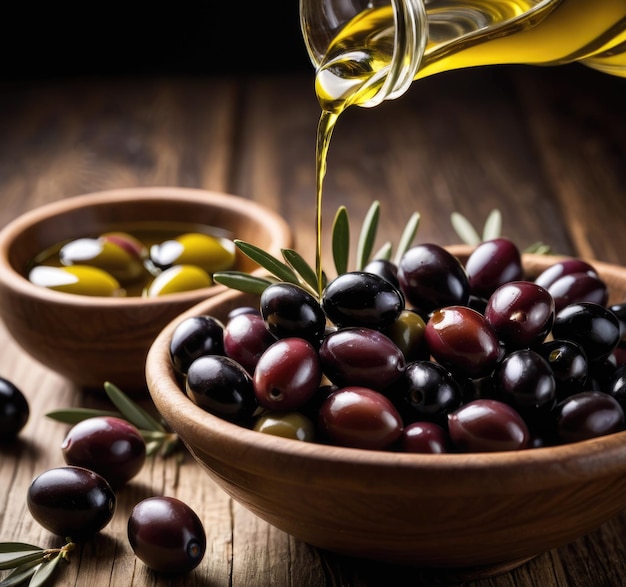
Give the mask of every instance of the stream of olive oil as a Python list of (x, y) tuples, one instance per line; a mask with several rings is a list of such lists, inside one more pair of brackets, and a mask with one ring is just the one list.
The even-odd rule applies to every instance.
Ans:
[[(553, 65), (578, 62), (609, 74), (626, 77), (626, 0), (431, 0), (426, 6), (428, 17), (429, 34), (424, 55), (415, 79), (455, 69), (486, 65), (514, 63), (522, 64)], [(315, 91), (322, 110), (317, 130), (316, 151), (316, 265), (321, 295), (322, 281), (322, 196), (331, 136), (341, 113), (351, 105), (365, 105), (380, 90), (390, 67), (394, 44), (394, 26), (392, 6), (366, 9), (345, 25), (331, 44), (323, 61), (316, 71)]]

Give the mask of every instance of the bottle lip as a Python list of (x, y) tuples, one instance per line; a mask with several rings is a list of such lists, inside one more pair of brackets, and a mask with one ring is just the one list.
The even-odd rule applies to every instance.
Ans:
[[(406, 92), (416, 76), (423, 57), (428, 37), (428, 23), (425, 5), (425, 0), (389, 0), (387, 4), (392, 6), (394, 21), (394, 49), (388, 67), (373, 76), (366, 85), (372, 86), (384, 79), (379, 90), (366, 102), (358, 104), (363, 107), (373, 107), (388, 99), (395, 99)], [(326, 55), (326, 50), (333, 40), (333, 28), (329, 26), (321, 26), (320, 15), (324, 16), (324, 25), (331, 19), (330, 11), (321, 10), (320, 6), (321, 0), (300, 0), (300, 25), (306, 49), (313, 66), (318, 71)], [(325, 34), (322, 44), (319, 40), (321, 32)]]

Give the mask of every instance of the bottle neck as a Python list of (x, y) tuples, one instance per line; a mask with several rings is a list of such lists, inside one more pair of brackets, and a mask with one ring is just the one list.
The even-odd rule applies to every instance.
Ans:
[(406, 92), (414, 79), (420, 66), (428, 37), (428, 22), (424, 0), (300, 0), (300, 19), (302, 33), (309, 56), (316, 69), (316, 91), (323, 109), (337, 113), (353, 104), (365, 107), (373, 107), (388, 99), (394, 99)]

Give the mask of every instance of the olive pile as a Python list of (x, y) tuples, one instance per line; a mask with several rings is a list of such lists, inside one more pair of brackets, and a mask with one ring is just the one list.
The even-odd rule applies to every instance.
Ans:
[[(61, 446), (62, 455), (67, 465), (46, 470), (33, 480), (27, 492), (27, 505), (34, 519), (51, 533), (74, 540), (87, 539), (108, 525), (117, 509), (117, 491), (139, 473), (146, 459), (146, 444), (138, 428), (122, 418), (107, 416), (93, 416), (77, 423), (68, 432)], [(155, 571), (171, 573), (185, 573), (196, 567), (204, 557), (206, 546), (206, 536), (202, 523), (194, 511), (185, 503), (173, 497), (153, 496), (144, 499), (135, 505), (128, 518), (127, 533), (129, 543), (138, 558)]]
[(212, 273), (234, 267), (235, 259), (235, 243), (227, 238), (199, 232), (186, 232), (174, 234), (164, 240), (152, 243), (152, 232), (146, 232), (146, 238), (140, 230), (133, 233), (122, 231), (110, 231), (94, 237), (79, 238), (57, 246), (39, 256), (27, 275), (32, 283), (62, 292), (84, 295), (114, 297), (136, 295), (152, 297), (212, 286)]
[(223, 322), (209, 315), (187, 318), (176, 327), (170, 342), (170, 358), (183, 388), (192, 401), (213, 414), (255, 430), (297, 439), (365, 449), (435, 453), (515, 450), (580, 441), (625, 429), (626, 367), (622, 358), (622, 340), (625, 330), (626, 304), (608, 307), (608, 288), (592, 266), (578, 258), (556, 262), (534, 280), (525, 279), (520, 250), (507, 238), (495, 238), (477, 246), (464, 264), (442, 246), (421, 243), (407, 250), (397, 265), (377, 259), (362, 270), (343, 273), (327, 284), (320, 300), (300, 286), (284, 282), (274, 283), (262, 291), (259, 308), (238, 308)]

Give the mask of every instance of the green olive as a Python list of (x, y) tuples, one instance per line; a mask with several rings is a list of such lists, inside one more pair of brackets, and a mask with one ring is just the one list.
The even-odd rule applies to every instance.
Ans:
[(234, 265), (236, 249), (234, 242), (225, 238), (217, 237), (202, 233), (185, 233), (172, 240), (166, 241), (158, 245), (154, 245), (150, 250), (150, 257), (155, 266), (161, 269), (165, 269), (176, 264), (196, 265), (211, 274), (218, 271), (229, 269)]
[(153, 297), (203, 288), (209, 287), (213, 285), (211, 276), (203, 269), (194, 265), (186, 265), (181, 264), (169, 268), (157, 275), (145, 290), (143, 294), (147, 297)]
[(428, 358), (428, 351), (424, 337), (425, 321), (417, 313), (410, 310), (403, 310), (398, 317), (388, 328), (385, 333), (400, 349), (408, 362)]
[(259, 416), (254, 425), (254, 430), (260, 432), (297, 440), (313, 442), (315, 434), (315, 428), (313, 422), (307, 417), (301, 413), (296, 411), (288, 411), (284, 412), (267, 412)]
[(59, 252), (59, 258), (61, 263), (66, 266), (80, 265), (89, 265), (106, 271), (122, 283), (135, 281), (145, 274), (143, 259), (134, 250), (122, 245), (116, 238), (103, 237), (105, 238), (79, 238), (64, 245)]
[(81, 295), (110, 297), (126, 295), (120, 284), (112, 275), (101, 269), (87, 265), (73, 265), (66, 267), (38, 266), (33, 268), (29, 274), (29, 280), (34, 284), (58, 291)]

